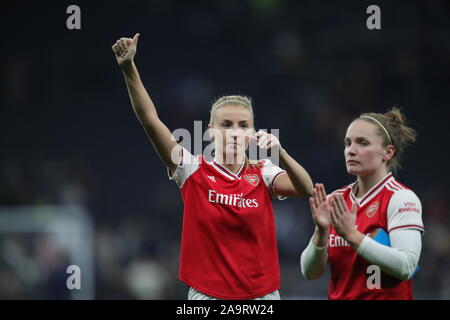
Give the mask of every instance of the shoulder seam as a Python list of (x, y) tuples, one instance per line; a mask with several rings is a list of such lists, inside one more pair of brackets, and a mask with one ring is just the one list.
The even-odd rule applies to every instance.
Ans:
[(338, 189), (333, 191), (332, 193), (339, 192), (343, 192), (347, 190), (352, 187), (352, 184), (349, 185), (343, 188)]

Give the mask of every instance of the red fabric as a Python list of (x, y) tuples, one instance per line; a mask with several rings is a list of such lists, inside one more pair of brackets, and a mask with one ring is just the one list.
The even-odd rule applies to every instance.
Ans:
[[(369, 289), (367, 285), (367, 279), (374, 273), (367, 270), (370, 265), (365, 259), (358, 255), (356, 251), (345, 241), (340, 237), (332, 226), (328, 246), (328, 257), (330, 265), (331, 273), (328, 298), (333, 300), (338, 299), (354, 299), (361, 300), (365, 299), (396, 300), (408, 300), (413, 299), (412, 290), (412, 280), (402, 281), (391, 276), (381, 271), (381, 289)], [(388, 229), (387, 213), (389, 202), (394, 192), (385, 187), (387, 179), (384, 179), (379, 186), (372, 190), (371, 192), (361, 199), (360, 204), (357, 209), (357, 219), (356, 221), (357, 229), (364, 234), (368, 235), (376, 229), (383, 228), (386, 232)], [(347, 187), (335, 192), (343, 195), (349, 210), (351, 210), (354, 198), (351, 194), (352, 185)], [(374, 197), (369, 200), (370, 196)], [(392, 178), (389, 174), (388, 178)]]
[(243, 168), (233, 180), (220, 172), (210, 163), (200, 157), (200, 167), (186, 181), (181, 189), (184, 209), (179, 279), (199, 291), (214, 297), (226, 299), (250, 299), (262, 296), (280, 288), (280, 276), (272, 200), (261, 174), (261, 169), (253, 166)]

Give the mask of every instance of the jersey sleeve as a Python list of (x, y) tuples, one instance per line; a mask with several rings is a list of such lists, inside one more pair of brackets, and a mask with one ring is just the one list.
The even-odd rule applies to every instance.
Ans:
[(181, 189), (187, 180), (199, 167), (200, 163), (198, 157), (191, 154), (188, 150), (181, 146), (180, 153), (180, 161), (172, 175), (170, 175), (170, 171), (167, 167), (167, 172), (170, 180), (174, 180)]
[(388, 228), (388, 232), (398, 229), (414, 229), (422, 232), (424, 231), (424, 227), (422, 219), (422, 208), (420, 200), (413, 191), (405, 189), (406, 190), (400, 190), (394, 193), (391, 198), (389, 203), (387, 212)]
[(278, 197), (279, 200), (283, 200), (287, 198), (286, 197), (282, 197), (277, 195), (274, 190), (274, 184), (275, 180), (282, 174), (287, 172), (271, 162), (271, 160), (265, 159), (264, 161), (263, 159), (261, 174), (265, 184), (267, 187), (269, 191), (272, 198)]

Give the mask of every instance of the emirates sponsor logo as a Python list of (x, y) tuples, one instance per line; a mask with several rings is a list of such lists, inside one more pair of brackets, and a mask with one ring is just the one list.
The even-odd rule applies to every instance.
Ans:
[(221, 204), (243, 208), (255, 208), (260, 207), (256, 199), (247, 199), (242, 197), (244, 193), (238, 194), (222, 194), (210, 189), (208, 192), (208, 201), (211, 203), (216, 203)]
[[(328, 240), (328, 246), (331, 247), (347, 247), (351, 246), (345, 239), (337, 234), (333, 233), (330, 233)], [(358, 230), (358, 225), (355, 225), (355, 230)], [(370, 235), (369, 233), (368, 235)]]
[(340, 236), (336, 234), (330, 234), (329, 237), (329, 247), (347, 247), (351, 245), (345, 240), (345, 239)]
[(257, 174), (247, 174), (245, 175), (244, 176), (245, 180), (251, 184), (251, 185), (256, 186), (259, 184), (259, 178)]
[(379, 203), (378, 201), (374, 203), (367, 208), (366, 213), (367, 217), (369, 218), (373, 217), (376, 213), (378, 209), (379, 205)]

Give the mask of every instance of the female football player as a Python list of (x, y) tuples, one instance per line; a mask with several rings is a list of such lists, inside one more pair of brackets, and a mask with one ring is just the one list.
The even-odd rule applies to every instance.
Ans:
[[(254, 132), (254, 121), (251, 99), (241, 96), (226, 96), (215, 101), (211, 107), (208, 130), (215, 147), (214, 161), (208, 162), (203, 155), (195, 156), (178, 144), (168, 129), (159, 118), (155, 107), (142, 83), (134, 61), (139, 34), (131, 38), (121, 38), (112, 46), (117, 62), (122, 70), (134, 111), (161, 159), (168, 168), (170, 178), (177, 183), (181, 191), (184, 207), (179, 279), (190, 287), (188, 299), (279, 299), (280, 275), (272, 203), (272, 197), (306, 197), (312, 194), (312, 182), (307, 172), (283, 149), (275, 136), (262, 131)], [(257, 141), (259, 147), (278, 154), (283, 170), (267, 159), (256, 162), (249, 161), (246, 154), (250, 139)]]
[(301, 272), (308, 279), (315, 279), (321, 276), (329, 263), (331, 274), (328, 299), (412, 299), (412, 277), (417, 267), (421, 250), (421, 234), (423, 230), (420, 201), (414, 192), (402, 184), (390, 172), (398, 168), (400, 157), (406, 145), (415, 141), (416, 132), (405, 124), (405, 118), (397, 107), (384, 114), (372, 113), (363, 114), (351, 123), (346, 132), (344, 154), (348, 173), (357, 177), (356, 182), (333, 192), (328, 199), (323, 184), (315, 184), (310, 203), (315, 230), (311, 240), (301, 256)]

